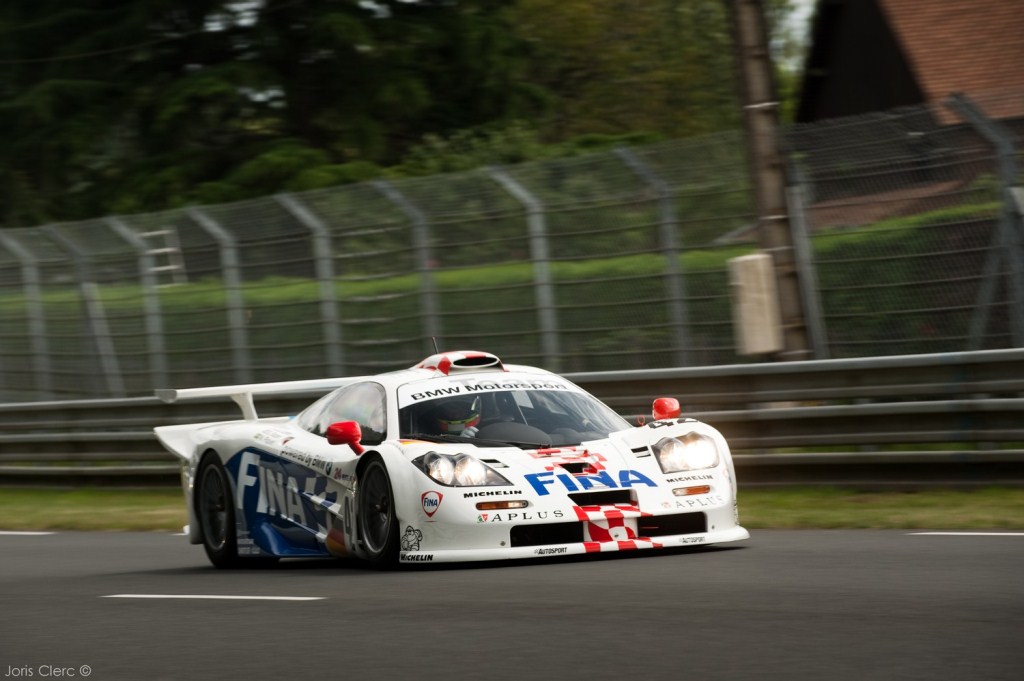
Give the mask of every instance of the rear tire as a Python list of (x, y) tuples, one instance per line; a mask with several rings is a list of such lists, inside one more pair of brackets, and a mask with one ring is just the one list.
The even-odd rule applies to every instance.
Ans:
[(207, 455), (200, 465), (197, 477), (198, 485), (196, 491), (196, 512), (201, 529), (204, 549), (211, 563), (219, 569), (238, 567), (239, 563), (234, 505), (230, 483), (226, 472), (216, 455)]
[(374, 456), (367, 464), (360, 474), (357, 493), (358, 525), (365, 560), (373, 566), (380, 568), (390, 567), (397, 563), (399, 542), (397, 520), (395, 513), (393, 492), (385, 463), (379, 456)]

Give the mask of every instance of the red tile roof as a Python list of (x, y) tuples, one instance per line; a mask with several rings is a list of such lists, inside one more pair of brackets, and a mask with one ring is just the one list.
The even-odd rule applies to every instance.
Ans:
[[(990, 103), (987, 113), (996, 118), (1024, 116), (1024, 0), (877, 0), (905, 54), (910, 67), (928, 102), (937, 104), (954, 92), (963, 92), (973, 100)], [(1006, 96), (993, 96), (1002, 91)]]

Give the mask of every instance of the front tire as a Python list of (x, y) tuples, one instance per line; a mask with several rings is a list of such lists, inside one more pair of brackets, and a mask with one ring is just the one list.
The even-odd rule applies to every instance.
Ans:
[(205, 457), (200, 466), (197, 477), (198, 483), (196, 494), (196, 512), (201, 529), (204, 549), (210, 561), (215, 567), (223, 569), (237, 567), (239, 563), (233, 496), (226, 471), (216, 456), (211, 454)]
[(383, 460), (376, 456), (367, 463), (360, 475), (357, 497), (358, 525), (365, 560), (375, 567), (389, 567), (397, 562), (399, 541), (393, 493), (387, 469)]

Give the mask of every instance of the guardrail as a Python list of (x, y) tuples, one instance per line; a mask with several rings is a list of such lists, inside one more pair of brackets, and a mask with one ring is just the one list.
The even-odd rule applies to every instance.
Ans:
[[(654, 396), (676, 396), (684, 406), (684, 413), (712, 424), (723, 432), (733, 449), (741, 484), (782, 484), (800, 482), (871, 485), (890, 484), (1024, 484), (1024, 356), (1024, 349), (943, 354), (687, 368), (566, 374), (571, 379), (626, 415), (646, 413)], [(94, 485), (107, 484), (176, 484), (179, 468), (151, 434), (155, 425), (238, 419), (237, 408), (224, 398), (169, 405), (151, 397), (141, 398), (0, 404), (0, 484)], [(318, 394), (297, 394), (257, 401), (261, 416), (296, 414)]]

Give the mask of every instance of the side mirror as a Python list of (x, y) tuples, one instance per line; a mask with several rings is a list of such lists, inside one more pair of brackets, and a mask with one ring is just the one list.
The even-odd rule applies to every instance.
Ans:
[(362, 454), (364, 450), (360, 443), (362, 437), (361, 428), (358, 422), (352, 421), (336, 422), (328, 426), (326, 433), (326, 438), (331, 445), (349, 445), (356, 455)]
[(681, 414), (681, 406), (676, 398), (661, 397), (654, 400), (653, 405), (653, 416), (654, 420), (661, 420), (675, 418)]

